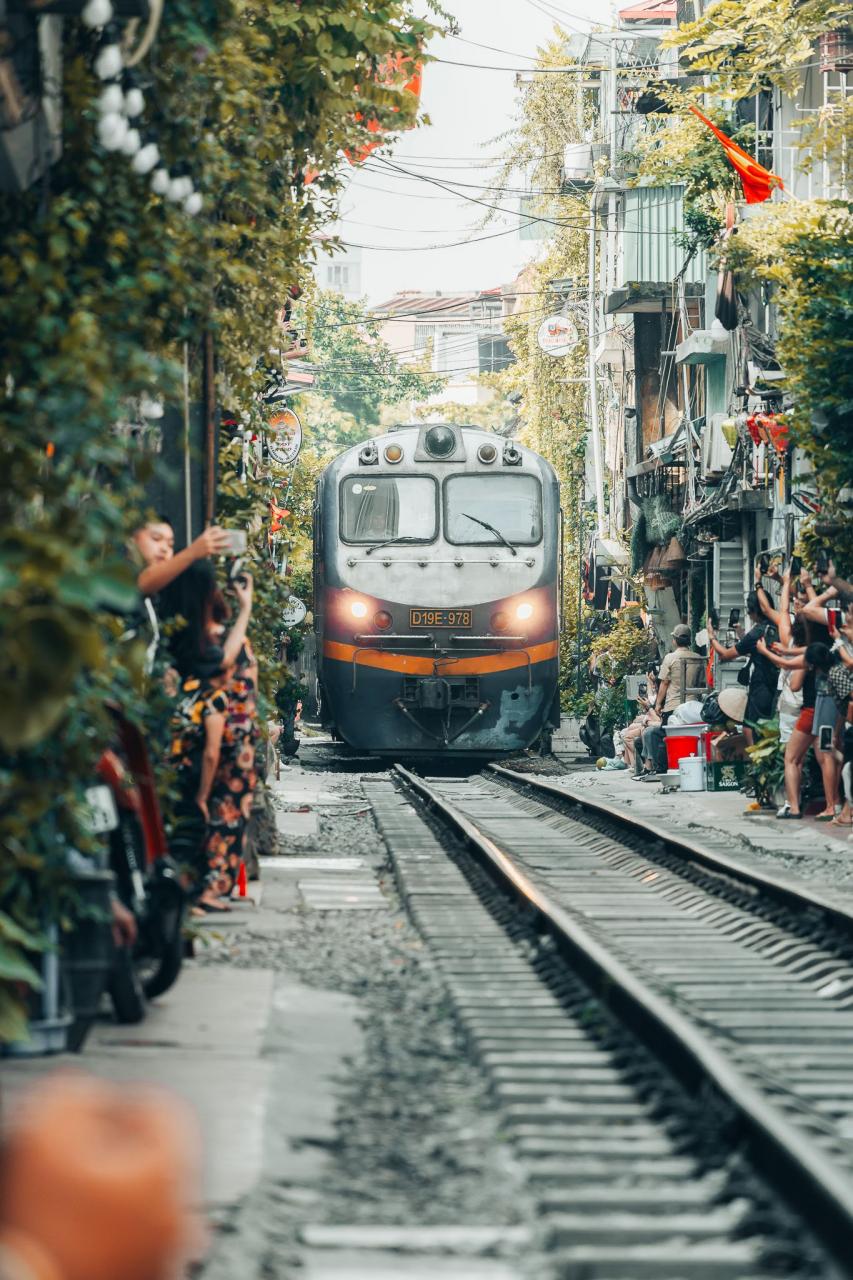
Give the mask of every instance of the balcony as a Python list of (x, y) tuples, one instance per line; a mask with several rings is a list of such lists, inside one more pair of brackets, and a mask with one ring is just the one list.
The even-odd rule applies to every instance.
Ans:
[[(688, 254), (675, 240), (676, 235), (685, 231), (683, 212), (683, 187), (679, 185), (627, 189), (620, 195), (617, 222), (618, 255), (615, 288), (606, 296), (605, 309), (608, 314), (661, 312), (671, 307), (672, 283), (684, 266)], [(684, 270), (685, 294), (688, 299), (703, 297), (705, 292), (706, 258), (704, 252), (697, 252)]]

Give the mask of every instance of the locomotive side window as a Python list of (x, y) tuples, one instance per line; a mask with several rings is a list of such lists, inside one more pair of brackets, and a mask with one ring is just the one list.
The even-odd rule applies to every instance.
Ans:
[(512, 545), (534, 545), (542, 538), (542, 508), (541, 487), (537, 478), (531, 475), (509, 474), (461, 474), (447, 478), (444, 492), (445, 514), (445, 534), (447, 541), (456, 544), (478, 545), (497, 544), (504, 541)]
[(341, 484), (340, 534), (343, 541), (351, 543), (376, 543), (398, 538), (408, 540), (428, 542), (435, 538), (438, 524), (437, 487), (434, 478), (425, 476), (359, 476), (346, 477)]

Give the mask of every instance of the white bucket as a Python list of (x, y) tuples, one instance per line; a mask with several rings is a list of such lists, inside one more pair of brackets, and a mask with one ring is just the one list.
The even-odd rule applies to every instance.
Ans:
[(684, 792), (705, 791), (705, 762), (702, 756), (683, 757), (679, 760), (680, 790)]

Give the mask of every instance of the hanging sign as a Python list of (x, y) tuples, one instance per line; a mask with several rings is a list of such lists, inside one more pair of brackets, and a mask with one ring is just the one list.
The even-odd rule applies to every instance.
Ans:
[(285, 626), (289, 628), (299, 625), (305, 618), (307, 613), (307, 608), (305, 604), (295, 596), (291, 595), (288, 599), (287, 604), (282, 615), (282, 621)]
[(557, 313), (544, 320), (539, 327), (537, 335), (537, 341), (540, 349), (546, 354), (552, 357), (562, 357), (568, 354), (580, 341), (578, 330), (573, 320), (564, 314)]
[(302, 438), (302, 429), (300, 419), (293, 409), (282, 405), (273, 405), (268, 412), (266, 427), (267, 447), (270, 458), (280, 464), (287, 465), (295, 462), (301, 450)]

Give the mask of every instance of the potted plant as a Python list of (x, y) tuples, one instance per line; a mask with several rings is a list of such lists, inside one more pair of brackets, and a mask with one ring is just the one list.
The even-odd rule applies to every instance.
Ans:
[(748, 758), (745, 779), (757, 802), (763, 808), (774, 808), (783, 800), (784, 768), (784, 745), (781, 741), (778, 720), (759, 720), (755, 726), (755, 739), (753, 744), (746, 748)]

